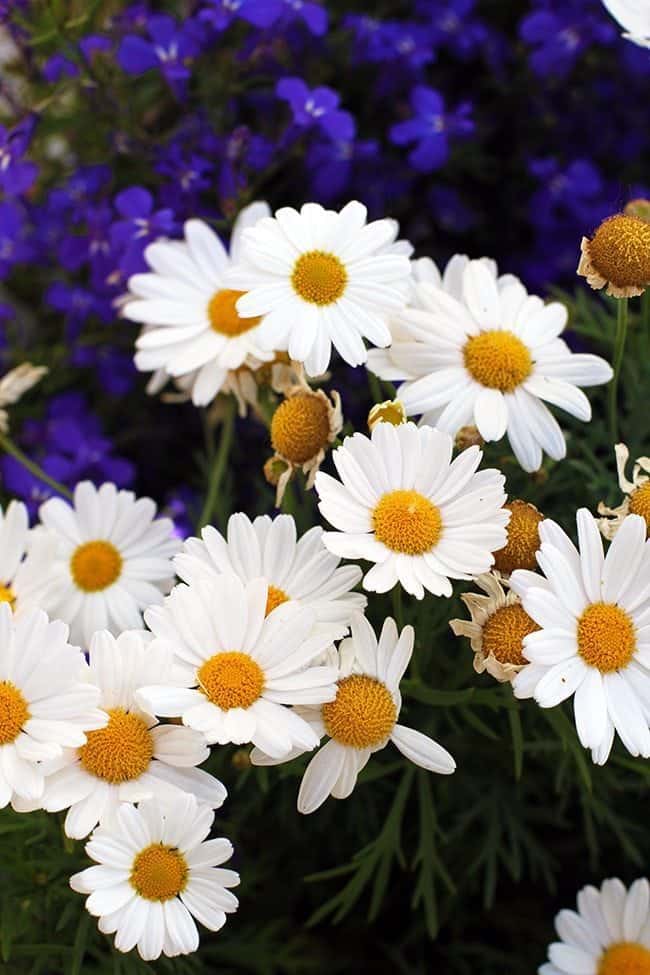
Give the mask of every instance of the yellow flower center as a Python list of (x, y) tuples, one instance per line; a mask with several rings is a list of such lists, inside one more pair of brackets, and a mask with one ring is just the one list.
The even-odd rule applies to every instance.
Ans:
[(597, 975), (650, 975), (650, 949), (636, 942), (622, 942), (612, 945), (606, 949), (600, 959), (597, 970)]
[(528, 663), (522, 652), (523, 640), (525, 636), (540, 629), (538, 625), (533, 621), (520, 604), (514, 604), (501, 607), (488, 617), (482, 629), (482, 649), (486, 656), (492, 655), (501, 663), (522, 666)]
[(236, 302), (246, 292), (228, 289), (223, 289), (216, 292), (211, 299), (208, 306), (208, 315), (212, 330), (220, 334), (228, 336), (237, 336), (244, 333), (258, 325), (260, 321), (260, 317), (241, 318), (236, 309)]
[(360, 749), (379, 745), (388, 737), (394, 726), (397, 715), (397, 710), (392, 696), (385, 685), (375, 678), (365, 675), (352, 675), (339, 681), (336, 699), (322, 706), (322, 714), (326, 730), (329, 736), (343, 745)]
[(368, 427), (372, 431), (377, 424), (381, 422), (385, 422), (395, 426), (401, 425), (407, 422), (406, 410), (401, 401), (397, 400), (387, 401), (374, 405), (371, 409), (368, 416)]
[(9, 603), (11, 609), (14, 608), (16, 599), (15, 595), (10, 587), (6, 587), (0, 584), (0, 603), (4, 602)]
[(122, 557), (113, 544), (103, 540), (97, 540), (82, 544), (75, 550), (71, 558), (70, 568), (73, 579), (78, 588), (86, 592), (94, 592), (104, 590), (114, 583), (120, 576), (122, 569)]
[(291, 276), (291, 283), (296, 293), (307, 302), (321, 306), (325, 306), (336, 302), (344, 293), (348, 278), (346, 269), (338, 257), (331, 253), (320, 250), (314, 250), (302, 254), (295, 262)]
[(431, 550), (441, 537), (442, 531), (442, 519), (439, 509), (428, 499), (415, 490), (396, 490), (383, 495), (372, 513), (372, 522), (376, 538), (393, 551), (413, 555), (420, 555)]
[(261, 696), (264, 686), (264, 674), (260, 667), (248, 654), (236, 651), (217, 653), (202, 664), (197, 673), (199, 687), (210, 701), (223, 710), (235, 708), (248, 708)]
[(153, 757), (153, 740), (146, 723), (142, 718), (121, 708), (108, 709), (109, 721), (106, 727), (86, 733), (87, 743), (81, 747), (79, 753), (81, 764), (87, 772), (112, 784), (118, 784), (136, 779), (147, 770)]
[(588, 251), (593, 267), (608, 281), (621, 288), (632, 286), (642, 287), (650, 283), (650, 225), (637, 217), (617, 214), (604, 221), (599, 227), (589, 243)]
[(533, 505), (521, 500), (514, 500), (503, 506), (511, 512), (511, 517), (507, 527), (507, 542), (505, 547), (494, 553), (494, 567), (506, 576), (518, 569), (534, 570), (537, 564), (535, 555), (540, 546), (539, 525), (544, 516)]
[(609, 673), (627, 666), (636, 651), (636, 638), (633, 622), (626, 612), (617, 605), (600, 602), (589, 605), (582, 614), (578, 622), (578, 651), (587, 664), (598, 669), (603, 673)]
[(464, 364), (474, 379), (483, 386), (506, 392), (511, 392), (527, 379), (532, 370), (532, 358), (528, 347), (512, 332), (505, 330), (488, 330), (468, 339), (463, 349)]
[(631, 494), (629, 500), (629, 508), (630, 512), (638, 515), (645, 519), (647, 528), (650, 532), (650, 480), (646, 482), (634, 490)]
[(330, 438), (330, 427), (328, 406), (325, 398), (309, 392), (299, 393), (283, 401), (272, 416), (270, 431), (272, 446), (276, 452), (295, 464), (303, 464), (313, 458), (328, 445)]
[(131, 885), (141, 897), (147, 900), (163, 902), (172, 899), (184, 890), (187, 882), (189, 871), (185, 858), (177, 849), (157, 842), (140, 851), (134, 859), (130, 876)]
[(14, 741), (19, 734), (25, 722), (29, 719), (30, 715), (27, 704), (20, 690), (12, 682), (4, 680), (0, 682), (0, 745), (5, 745)]
[(290, 598), (283, 590), (272, 585), (269, 585), (265, 612), (265, 616), (267, 616), (275, 609), (282, 604), (290, 600)]

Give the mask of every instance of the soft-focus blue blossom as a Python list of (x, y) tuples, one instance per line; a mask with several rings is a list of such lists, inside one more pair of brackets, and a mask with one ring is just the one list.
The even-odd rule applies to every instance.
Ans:
[(326, 9), (318, 3), (312, 2), (309, 0), (282, 0), (284, 11), (284, 17), (290, 20), (299, 19), (303, 22), (311, 33), (316, 36), (322, 36), (327, 32), (328, 24), (328, 18)]
[(377, 157), (380, 151), (378, 140), (352, 140), (325, 140), (312, 143), (306, 152), (306, 164), (310, 174), (310, 184), (315, 197), (326, 202), (339, 198), (348, 191), (356, 166), (363, 173), (364, 166), (368, 161)]
[(444, 99), (440, 92), (418, 84), (411, 93), (411, 106), (415, 115), (410, 119), (396, 124), (390, 130), (391, 141), (399, 146), (415, 144), (408, 157), (410, 165), (420, 172), (430, 172), (443, 166), (448, 159), (451, 139), (467, 136), (473, 132), (474, 124), (471, 118), (471, 105), (467, 102), (462, 104), (453, 112), (447, 112)]
[(0, 280), (6, 277), (16, 263), (28, 260), (31, 252), (29, 246), (25, 240), (25, 226), (22, 211), (18, 205), (10, 201), (0, 202)]
[(520, 36), (532, 49), (530, 56), (530, 67), (539, 76), (554, 75), (562, 78), (569, 74), (580, 56), (593, 45), (605, 45), (613, 43), (619, 34), (599, 3), (586, 5), (576, 0), (542, 0), (535, 9), (522, 20), (520, 27)]
[(172, 17), (164, 15), (150, 16), (147, 22), (148, 39), (134, 35), (129, 35), (122, 40), (117, 55), (118, 61), (123, 70), (129, 74), (137, 75), (156, 68), (160, 70), (172, 88), (178, 92), (182, 91), (182, 84), (190, 77), (190, 64), (200, 50), (198, 24), (191, 20), (179, 25)]
[(288, 102), (292, 113), (294, 125), (302, 129), (318, 128), (331, 139), (347, 141), (354, 137), (354, 120), (350, 113), (339, 109), (340, 96), (330, 88), (323, 86), (310, 89), (301, 78), (289, 77), (277, 82), (276, 91), (278, 97)]
[(234, 20), (241, 19), (259, 28), (269, 27), (281, 16), (283, 8), (283, 0), (206, 0), (204, 7), (200, 13), (200, 18), (220, 31), (225, 30)]
[(154, 199), (151, 193), (142, 187), (130, 187), (117, 195), (115, 199), (115, 207), (120, 218), (113, 223), (110, 232), (111, 245), (117, 251), (121, 252), (120, 267), (127, 275), (143, 270), (147, 267), (142, 256), (147, 245), (158, 238), (171, 235), (175, 227), (175, 220), (173, 210), (167, 208), (156, 211), (154, 207)]
[(34, 127), (35, 120), (31, 117), (10, 130), (0, 124), (0, 189), (7, 196), (17, 196), (23, 194), (32, 187), (37, 177), (38, 167), (32, 162), (28, 161), (23, 158), (29, 147)]
[(64, 78), (78, 77), (79, 73), (79, 67), (72, 61), (63, 55), (57, 53), (51, 56), (45, 63), (42, 69), (42, 73), (45, 80), (51, 83), (55, 83)]

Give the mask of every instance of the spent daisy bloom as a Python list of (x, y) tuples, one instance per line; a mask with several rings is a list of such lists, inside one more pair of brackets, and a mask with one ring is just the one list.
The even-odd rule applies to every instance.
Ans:
[(492, 677), (501, 682), (512, 681), (514, 677), (528, 662), (523, 655), (523, 639), (530, 633), (537, 631), (539, 627), (523, 609), (520, 598), (513, 592), (505, 590), (503, 582), (494, 574), (488, 573), (478, 577), (475, 581), (483, 593), (464, 593), (460, 597), (470, 613), (470, 620), (456, 619), (450, 621), (450, 626), (455, 635), (468, 637), (474, 654), (473, 667), (478, 674), (487, 671)]
[(369, 412), (367, 421), (368, 427), (371, 432), (378, 423), (383, 422), (387, 422), (397, 426), (409, 422), (403, 405), (398, 399), (394, 400), (388, 400), (375, 404)]
[(8, 413), (5, 407), (12, 405), (19, 401), (23, 394), (35, 385), (48, 371), (47, 367), (35, 366), (27, 362), (16, 367), (5, 374), (0, 380), (0, 434), (7, 433), (9, 428), (9, 420)]
[(620, 213), (608, 218), (600, 224), (591, 238), (583, 237), (581, 243), (581, 255), (577, 273), (585, 278), (590, 286), (596, 291), (606, 287), (606, 293), (617, 298), (627, 298), (641, 295), (650, 283), (650, 224), (636, 216)]
[(228, 914), (237, 911), (238, 901), (229, 888), (239, 885), (239, 874), (221, 866), (231, 858), (233, 851), (231, 842), (224, 838), (207, 839), (213, 824), (214, 812), (189, 794), (172, 800), (145, 800), (136, 807), (125, 803), (118, 809), (115, 823), (95, 829), (84, 850), (96, 864), (70, 877), (70, 886), (77, 892), (87, 895), (86, 908), (92, 916), (99, 918), (98, 927), (103, 934), (115, 934), (115, 949), (127, 953), (136, 947), (142, 960), (154, 961), (162, 954), (171, 957), (192, 953), (199, 947), (199, 937), (194, 918), (210, 931), (217, 931), (224, 927)]
[(650, 8), (645, 0), (602, 0), (605, 7), (612, 16), (624, 30), (623, 37), (642, 47), (650, 47)]
[(30, 609), (14, 615), (6, 602), (0, 605), (0, 809), (10, 802), (18, 812), (38, 808), (44, 789), (43, 763), (61, 756), (65, 747), (82, 747), (87, 741), (86, 734), (106, 724), (106, 715), (98, 706), (100, 691), (86, 680), (87, 665), (81, 650), (68, 644), (68, 626), (59, 620), (51, 622), (42, 610)]
[(363, 339), (381, 347), (390, 344), (388, 317), (404, 307), (411, 275), (410, 260), (394, 243), (397, 231), (396, 221), (384, 219), (367, 223), (367, 208), (352, 200), (339, 213), (308, 202), (298, 211), (289, 207), (282, 208), (244, 233), (242, 262), (230, 275), (231, 284), (248, 292), (237, 301), (237, 311), (243, 316), (264, 316), (259, 331), (260, 342), (266, 350), (287, 350), (291, 359), (304, 364), (309, 376), (321, 375), (329, 366), (332, 345), (348, 364), (355, 366), (366, 362), (367, 352)]
[(476, 472), (482, 456), (478, 447), (471, 447), (459, 454), (452, 463), (452, 439), (447, 433), (410, 422), (404, 425), (376, 424), (369, 438), (357, 432), (332, 453), (340, 481), (321, 471), (315, 480), (321, 514), (339, 531), (325, 533), (323, 540), (328, 550), (341, 557), (375, 562), (362, 581), (368, 591), (388, 592), (398, 581), (406, 591), (421, 599), (426, 589), (435, 595), (451, 596), (451, 579), (470, 579), (488, 571), (493, 563), (493, 551), (504, 547), (510, 512), (505, 509), (504, 476), (493, 468)]
[(536, 554), (540, 546), (539, 526), (544, 516), (532, 503), (519, 499), (514, 499), (503, 506), (511, 513), (507, 528), (507, 542), (505, 546), (494, 553), (494, 570), (501, 576), (506, 578), (517, 569), (535, 570), (537, 566)]
[(646, 878), (637, 879), (628, 890), (618, 877), (603, 880), (600, 889), (590, 885), (581, 889), (577, 896), (577, 911), (563, 909), (555, 917), (555, 927), (559, 939), (548, 947), (549, 962), (538, 969), (538, 975), (648, 975), (650, 971), (650, 886)]
[(107, 483), (98, 488), (86, 480), (75, 487), (73, 505), (59, 498), (51, 498), (40, 507), (39, 517), (42, 524), (59, 542), (50, 572), (58, 589), (43, 589), (41, 600), (44, 610), (70, 624), (72, 639), (87, 648), (94, 632), (105, 629), (117, 634), (120, 630), (142, 628), (142, 609), (161, 601), (172, 585), (174, 573), (171, 557), (180, 549), (180, 541), (173, 536), (173, 522), (168, 518), (155, 518), (157, 505), (149, 498), (136, 498), (132, 492), (117, 489), (114, 484)]
[(185, 223), (183, 241), (158, 240), (145, 249), (145, 259), (152, 271), (134, 275), (128, 280), (129, 294), (122, 304), (122, 311), (126, 318), (145, 325), (136, 343), (135, 365), (141, 372), (158, 371), (155, 389), (168, 377), (182, 380), (196, 406), (208, 405), (228, 384), (231, 373), (248, 363), (256, 364), (270, 357), (258, 345), (260, 317), (239, 315), (236, 305), (243, 292), (233, 290), (226, 281), (228, 270), (240, 259), (243, 231), (271, 213), (266, 204), (257, 202), (242, 210), (233, 227), (229, 255), (219, 238), (206, 223), (196, 218)]
[(190, 586), (179, 584), (161, 606), (150, 608), (144, 616), (158, 643), (173, 654), (177, 671), (172, 684), (153, 683), (137, 691), (137, 698), (147, 711), (163, 717), (181, 716), (184, 724), (204, 734), (208, 744), (252, 743), (279, 758), (297, 746), (309, 751), (319, 743), (311, 728), (287, 706), (295, 704), (319, 704), (334, 697), (336, 672), (331, 666), (314, 662), (330, 649), (332, 639), (340, 634), (340, 625), (314, 627), (316, 615), (312, 608), (289, 602), (267, 615), (268, 595), (267, 579), (255, 579), (245, 584), (238, 576), (228, 573), (200, 580)]
[(650, 535), (650, 457), (639, 457), (634, 461), (631, 481), (626, 477), (625, 470), (629, 457), (629, 450), (626, 445), (620, 443), (615, 445), (615, 452), (619, 486), (624, 495), (624, 499), (618, 507), (611, 508), (600, 502), (598, 506), (598, 513), (603, 516), (599, 520), (600, 529), (605, 538), (612, 539), (619, 529), (624, 519), (631, 513), (641, 516), (645, 521), (647, 531)]
[(603, 765), (609, 756), (616, 731), (630, 754), (650, 758), (650, 642), (647, 633), (650, 616), (650, 543), (646, 543), (646, 524), (638, 515), (628, 515), (605, 554), (597, 522), (586, 508), (577, 512), (579, 550), (557, 524), (548, 518), (540, 524), (541, 547), (536, 558), (544, 576), (524, 570), (514, 571), (509, 585), (520, 597), (524, 609), (540, 628), (524, 638), (523, 654), (530, 663), (514, 678), (514, 692), (519, 699), (533, 697), (542, 708), (554, 707), (573, 695), (576, 727), (582, 746), (591, 749), (594, 762)]
[(148, 646), (150, 634), (127, 630), (116, 638), (105, 630), (94, 635), (90, 645), (88, 679), (99, 691), (99, 705), (106, 714), (107, 726), (87, 733), (87, 742), (78, 749), (68, 749), (47, 775), (42, 807), (50, 813), (66, 809), (65, 833), (76, 840), (87, 836), (97, 824), (111, 822), (122, 802), (137, 802), (149, 798), (166, 799), (188, 792), (212, 808), (221, 807), (227, 792), (218, 779), (195, 767), (207, 759), (209, 750), (202, 735), (189, 728), (173, 724), (163, 725), (138, 705), (135, 694), (140, 687), (171, 676), (171, 657), (163, 649)]
[[(359, 774), (373, 753), (382, 749), (391, 741), (409, 759), (422, 768), (441, 774), (451, 774), (456, 768), (453, 758), (442, 746), (421, 732), (397, 723), (401, 707), (400, 682), (411, 658), (414, 645), (414, 629), (407, 625), (399, 634), (394, 619), (386, 618), (378, 641), (371, 624), (359, 613), (352, 622), (352, 635), (340, 645), (336, 699), (321, 705), (298, 708), (299, 713), (312, 727), (319, 740), (326, 734), (330, 739), (311, 760), (305, 772), (299, 791), (298, 810), (306, 814), (313, 812), (323, 804), (329, 795), (339, 799), (347, 798), (353, 791)], [(278, 761), (256, 747), (251, 754), (253, 765), (278, 765)], [(305, 750), (295, 749), (284, 761), (294, 758)]]
[(7, 603), (16, 613), (27, 607), (37, 606), (43, 589), (56, 590), (56, 581), (51, 574), (51, 565), (56, 546), (55, 541), (48, 533), (30, 530), (28, 510), (22, 502), (12, 500), (4, 512), (0, 506), (0, 603)]
[(206, 578), (213, 578), (225, 574), (235, 574), (245, 584), (257, 578), (264, 578), (268, 585), (265, 614), (288, 602), (314, 610), (317, 623), (340, 624), (342, 636), (355, 612), (364, 611), (367, 601), (365, 596), (351, 591), (361, 579), (361, 570), (356, 566), (340, 566), (340, 560), (323, 546), (323, 528), (313, 527), (298, 539), (295, 521), (292, 515), (280, 514), (273, 519), (266, 515), (250, 520), (244, 513), (238, 512), (229, 517), (225, 538), (212, 525), (203, 528), (201, 539), (191, 537), (185, 541), (182, 552), (174, 558), (177, 575), (191, 586)]
[(416, 287), (419, 307), (411, 307), (397, 316), (392, 345), (387, 356), (371, 358), (370, 367), (381, 378), (392, 381), (404, 380), (397, 393), (409, 416), (422, 414), (424, 422), (454, 435), (472, 421), (485, 441), (499, 441), (506, 433), (519, 464), (530, 473), (541, 467), (543, 450), (556, 461), (566, 455), (566, 443), (559, 425), (543, 401), (559, 407), (585, 421), (591, 418), (590, 403), (579, 387), (605, 384), (613, 375), (610, 365), (595, 354), (574, 354), (559, 336), (567, 322), (567, 307), (555, 301), (545, 305), (540, 298), (528, 294), (517, 278), (500, 287), (492, 271), (481, 261), (469, 261), (464, 270), (462, 300), (426, 282)]

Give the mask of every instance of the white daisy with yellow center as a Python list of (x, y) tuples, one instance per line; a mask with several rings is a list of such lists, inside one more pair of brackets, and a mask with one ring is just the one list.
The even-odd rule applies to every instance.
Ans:
[(577, 896), (577, 912), (566, 909), (559, 912), (555, 919), (555, 926), (559, 940), (551, 944), (548, 949), (549, 962), (538, 969), (538, 975), (650, 975), (650, 885), (646, 878), (637, 879), (628, 890), (618, 878), (603, 880), (599, 889), (590, 885), (581, 889)]
[(49, 813), (66, 809), (65, 834), (76, 839), (84, 838), (99, 823), (110, 823), (122, 802), (136, 802), (150, 798), (166, 799), (187, 792), (212, 808), (221, 806), (226, 797), (226, 789), (213, 776), (195, 767), (207, 759), (209, 751), (202, 735), (188, 728), (172, 724), (163, 725), (138, 705), (135, 695), (139, 687), (171, 677), (171, 656), (159, 647), (149, 646), (150, 633), (128, 631), (115, 638), (105, 630), (95, 634), (90, 644), (88, 680), (99, 689), (99, 705), (108, 717), (106, 727), (87, 733), (87, 742), (81, 748), (67, 751), (54, 770), (46, 766), (47, 777), (42, 805)]
[(615, 452), (619, 487), (625, 497), (618, 507), (611, 508), (600, 502), (598, 506), (598, 513), (603, 516), (599, 520), (599, 526), (604, 538), (612, 539), (629, 513), (636, 514), (644, 519), (648, 535), (650, 535), (650, 457), (643, 456), (636, 459), (633, 466), (631, 480), (627, 478), (625, 471), (629, 458), (629, 450), (626, 445), (620, 443), (615, 445)]
[(337, 213), (314, 203), (305, 204), (300, 211), (287, 207), (279, 209), (273, 218), (264, 219), (243, 234), (242, 264), (233, 270), (229, 279), (232, 285), (248, 292), (237, 301), (237, 311), (244, 316), (264, 315), (258, 339), (266, 350), (287, 350), (292, 360), (303, 363), (309, 376), (321, 375), (329, 367), (332, 345), (347, 363), (354, 366), (364, 363), (368, 355), (363, 339), (377, 346), (386, 346), (391, 342), (388, 317), (405, 307), (411, 271), (404, 247), (393, 245), (397, 232), (396, 221), (386, 219), (367, 223), (367, 208), (354, 200)]
[(453, 443), (449, 434), (424, 426), (417, 428), (412, 422), (397, 426), (379, 422), (369, 438), (357, 432), (332, 454), (340, 481), (320, 471), (315, 481), (321, 514), (340, 531), (324, 533), (324, 545), (337, 556), (362, 559), (375, 563), (362, 582), (368, 591), (386, 592), (399, 582), (406, 591), (421, 599), (426, 590), (436, 595), (451, 596), (450, 578), (469, 579), (488, 571), (494, 560), (492, 552), (504, 546), (510, 512), (502, 507), (506, 499), (503, 474), (496, 470), (477, 471), (482, 455), (478, 447), (470, 447), (451, 461)]
[(50, 568), (55, 587), (43, 587), (39, 593), (40, 603), (45, 610), (70, 624), (72, 640), (87, 648), (95, 631), (107, 629), (115, 634), (125, 629), (142, 628), (142, 612), (147, 606), (161, 602), (173, 583), (174, 571), (171, 559), (180, 547), (180, 541), (173, 536), (173, 522), (167, 518), (155, 518), (157, 505), (149, 498), (136, 498), (132, 492), (117, 489), (114, 484), (106, 483), (98, 489), (86, 480), (75, 487), (73, 505), (59, 498), (48, 499), (38, 511), (41, 522), (56, 540), (57, 546)]
[(137, 808), (126, 803), (118, 809), (114, 823), (96, 828), (84, 850), (96, 864), (72, 876), (69, 883), (73, 890), (87, 895), (86, 908), (91, 915), (99, 918), (98, 927), (103, 934), (115, 934), (115, 949), (128, 953), (135, 947), (144, 961), (154, 961), (162, 955), (170, 957), (189, 954), (199, 949), (199, 937), (195, 920), (211, 931), (218, 931), (224, 926), (228, 914), (237, 910), (238, 900), (229, 888), (239, 885), (239, 874), (221, 866), (231, 858), (233, 849), (229, 840), (222, 838), (207, 839), (214, 820), (214, 812), (191, 795), (183, 795), (174, 800), (145, 800)]
[(45, 532), (30, 530), (27, 508), (23, 503), (15, 500), (10, 502), (4, 512), (0, 506), (0, 603), (6, 603), (17, 613), (25, 607), (39, 607), (39, 595), (43, 588), (56, 589), (56, 580), (50, 571), (56, 544), (54, 539)]
[(604, 557), (602, 539), (595, 519), (585, 508), (577, 512), (579, 551), (558, 524), (546, 518), (540, 524), (541, 547), (537, 559), (544, 576), (523, 569), (512, 573), (510, 587), (521, 597), (523, 608), (541, 629), (524, 637), (523, 654), (530, 663), (516, 676), (513, 687), (517, 698), (533, 697), (542, 708), (554, 707), (573, 695), (576, 726), (581, 744), (591, 750), (594, 763), (604, 764), (609, 756), (616, 731), (630, 754), (650, 758), (650, 641), (647, 624), (650, 619), (650, 543), (646, 542), (646, 524), (638, 515), (628, 515)]
[(99, 690), (87, 682), (87, 664), (80, 650), (67, 642), (69, 628), (61, 621), (50, 622), (43, 611), (28, 608), (18, 614), (13, 614), (8, 602), (0, 603), (0, 809), (10, 802), (18, 812), (38, 808), (44, 792), (43, 762), (61, 758), (64, 748), (84, 746), (88, 734), (106, 725), (107, 716), (99, 707)]
[(163, 717), (181, 716), (184, 724), (204, 734), (208, 744), (252, 743), (280, 758), (297, 746), (309, 751), (319, 743), (311, 728), (287, 706), (297, 704), (319, 704), (334, 698), (336, 671), (330, 666), (314, 663), (326, 652), (341, 629), (340, 624), (315, 626), (317, 616), (312, 608), (289, 602), (268, 614), (269, 588), (266, 579), (255, 579), (245, 584), (238, 576), (228, 573), (196, 581), (190, 586), (178, 584), (162, 606), (149, 609), (145, 620), (157, 638), (152, 647), (159, 646), (173, 654), (176, 669), (173, 683), (154, 682), (137, 692), (137, 698), (147, 711)]
[(463, 300), (427, 282), (416, 288), (418, 307), (411, 307), (398, 316), (388, 364), (380, 359), (369, 366), (384, 380), (406, 379), (397, 392), (409, 415), (422, 414), (425, 422), (454, 435), (466, 424), (474, 423), (485, 441), (497, 441), (507, 433), (514, 454), (525, 471), (536, 471), (542, 463), (543, 451), (557, 461), (566, 455), (566, 444), (561, 428), (543, 401), (559, 407), (580, 419), (590, 420), (591, 405), (579, 386), (593, 386), (608, 382), (612, 376), (611, 366), (597, 355), (572, 353), (560, 336), (567, 323), (567, 308), (556, 301), (545, 305), (540, 298), (528, 294), (519, 280), (498, 281), (482, 261), (469, 261), (463, 272)]
[(232, 288), (225, 280), (229, 269), (240, 259), (242, 232), (270, 214), (266, 203), (254, 203), (242, 210), (233, 227), (229, 255), (219, 238), (205, 222), (195, 219), (185, 223), (183, 241), (158, 240), (145, 249), (145, 259), (152, 270), (129, 278), (129, 295), (123, 305), (123, 315), (145, 326), (136, 344), (135, 364), (140, 371), (157, 373), (153, 389), (159, 389), (168, 377), (179, 380), (183, 388), (188, 387), (193, 403), (198, 406), (208, 405), (226, 385), (231, 385), (232, 372), (247, 364), (258, 366), (261, 360), (273, 358), (272, 354), (262, 352), (258, 343), (260, 318), (238, 314), (237, 303), (243, 292)]
[[(426, 735), (398, 723), (401, 704), (399, 684), (411, 658), (414, 645), (414, 629), (407, 625), (399, 635), (394, 619), (385, 619), (379, 641), (366, 617), (359, 614), (353, 619), (351, 637), (342, 643), (339, 649), (337, 691), (335, 699), (318, 707), (299, 707), (298, 712), (312, 727), (319, 740), (326, 734), (330, 739), (311, 760), (305, 772), (298, 795), (298, 811), (307, 814), (313, 812), (323, 804), (329, 795), (339, 799), (347, 798), (355, 787), (358, 775), (374, 752), (382, 749), (391, 741), (408, 758), (422, 768), (441, 774), (452, 774), (456, 766), (452, 757), (443, 747)], [(259, 749), (254, 749), (250, 756), (254, 765), (273, 765), (279, 762)], [(296, 748), (284, 761), (290, 760), (305, 751)]]
[(356, 566), (340, 566), (340, 560), (323, 546), (323, 529), (315, 526), (298, 539), (295, 521), (292, 515), (280, 514), (273, 519), (266, 515), (251, 520), (241, 511), (229, 517), (226, 538), (210, 525), (202, 530), (202, 539), (190, 538), (185, 541), (182, 552), (174, 558), (177, 575), (191, 586), (203, 579), (229, 573), (237, 575), (245, 585), (253, 579), (264, 577), (268, 584), (266, 615), (288, 601), (313, 610), (317, 621), (327, 625), (340, 624), (340, 636), (346, 631), (354, 612), (364, 611), (367, 601), (365, 596), (351, 591), (361, 579), (361, 570)]

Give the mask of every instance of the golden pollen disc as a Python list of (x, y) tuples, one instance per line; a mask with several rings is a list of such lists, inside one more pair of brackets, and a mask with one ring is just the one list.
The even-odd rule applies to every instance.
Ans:
[(514, 500), (503, 506), (511, 512), (511, 516), (507, 529), (507, 542), (505, 547), (494, 553), (494, 567), (506, 576), (518, 569), (534, 570), (536, 566), (536, 553), (540, 546), (539, 525), (544, 516), (533, 505), (521, 500)]
[(199, 687), (212, 703), (224, 710), (235, 708), (248, 708), (261, 696), (264, 686), (264, 674), (258, 664), (246, 653), (233, 651), (219, 653), (206, 660), (197, 672)]
[(272, 585), (269, 585), (265, 612), (265, 616), (267, 616), (275, 609), (282, 604), (290, 600), (290, 598), (283, 590)]
[(109, 721), (105, 728), (86, 732), (87, 742), (79, 751), (81, 764), (87, 772), (112, 784), (117, 784), (136, 779), (147, 770), (153, 757), (153, 740), (145, 721), (141, 718), (120, 708), (108, 709)]
[(183, 891), (186, 885), (189, 871), (187, 863), (183, 855), (175, 848), (160, 843), (152, 844), (140, 851), (134, 859), (129, 880), (138, 895), (146, 900), (164, 902), (173, 898)]
[(594, 268), (608, 281), (621, 288), (632, 286), (642, 287), (650, 283), (650, 225), (637, 217), (619, 214), (606, 219), (598, 228), (588, 246), (588, 254)]
[(328, 445), (330, 438), (330, 427), (328, 407), (325, 398), (312, 393), (306, 392), (294, 395), (282, 402), (273, 415), (270, 428), (271, 442), (275, 451), (295, 464), (303, 464), (313, 458)]
[(16, 598), (11, 588), (0, 585), (0, 603), (4, 602), (8, 603), (13, 610), (15, 604)]
[(609, 673), (627, 666), (635, 653), (636, 647), (636, 638), (633, 622), (626, 612), (617, 605), (600, 602), (589, 605), (584, 611), (578, 621), (578, 651), (587, 664), (598, 669), (603, 673)]
[(405, 408), (401, 402), (402, 401), (396, 400), (382, 402), (374, 405), (371, 409), (368, 416), (368, 427), (372, 431), (377, 424), (381, 422), (385, 422), (395, 426), (401, 425), (407, 422), (407, 417)]
[(320, 250), (314, 250), (302, 254), (295, 262), (291, 276), (291, 283), (296, 293), (307, 302), (321, 306), (325, 306), (336, 302), (344, 293), (348, 278), (346, 269), (338, 257), (331, 253)]
[(5, 745), (14, 741), (19, 734), (25, 722), (29, 719), (30, 715), (27, 704), (20, 690), (12, 682), (4, 680), (0, 682), (0, 745)]
[(209, 302), (208, 309), (208, 315), (212, 330), (220, 334), (228, 336), (236, 336), (244, 333), (258, 325), (260, 321), (260, 317), (241, 318), (236, 309), (236, 303), (246, 292), (228, 289), (223, 289), (216, 292)]
[(346, 746), (361, 749), (375, 746), (384, 742), (393, 729), (398, 714), (393, 698), (385, 685), (375, 678), (365, 675), (352, 675), (339, 681), (336, 699), (322, 705), (322, 715), (327, 733), (333, 739)]
[(647, 481), (632, 492), (629, 498), (629, 511), (642, 517), (645, 519), (648, 531), (650, 532), (650, 481)]
[(597, 970), (597, 975), (650, 975), (650, 950), (641, 944), (634, 942), (622, 942), (612, 945), (606, 949), (600, 959)]
[(502, 606), (487, 618), (482, 630), (482, 649), (486, 656), (492, 655), (501, 663), (522, 666), (528, 663), (522, 652), (523, 639), (527, 635), (540, 629), (538, 625), (533, 621), (520, 604)]
[(70, 568), (73, 579), (78, 588), (86, 592), (96, 592), (106, 589), (119, 578), (122, 570), (122, 557), (112, 543), (102, 540), (88, 542), (81, 545), (74, 551), (70, 563)]
[(441, 537), (442, 531), (442, 519), (439, 509), (428, 499), (415, 490), (396, 490), (383, 495), (372, 513), (372, 521), (376, 538), (393, 551), (413, 555), (420, 555), (431, 550)]
[(505, 330), (488, 330), (468, 339), (463, 349), (464, 364), (474, 379), (483, 386), (506, 392), (512, 392), (527, 379), (532, 370), (532, 358), (528, 347), (512, 332)]

